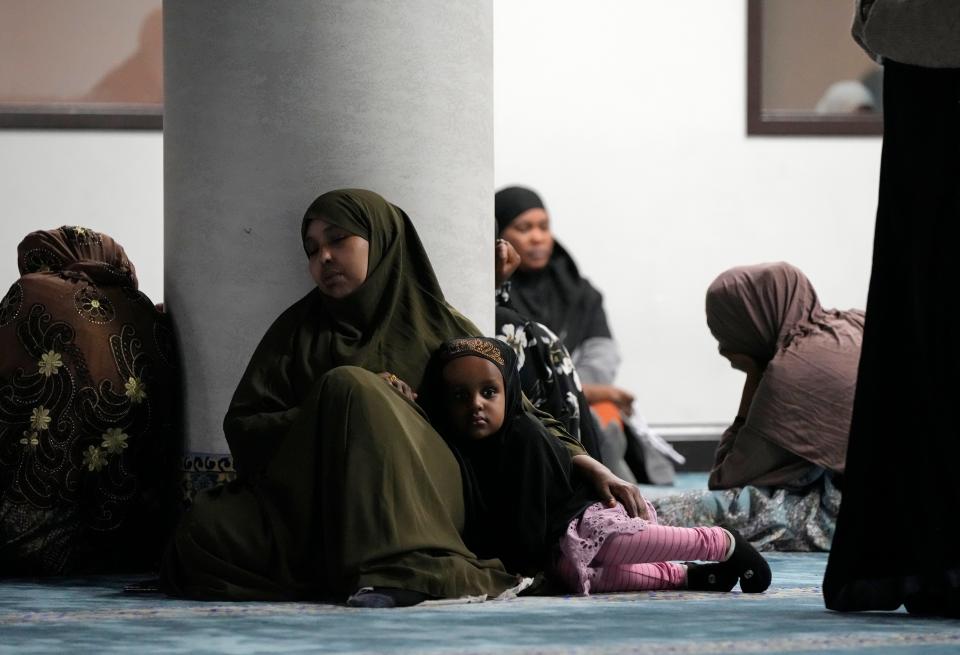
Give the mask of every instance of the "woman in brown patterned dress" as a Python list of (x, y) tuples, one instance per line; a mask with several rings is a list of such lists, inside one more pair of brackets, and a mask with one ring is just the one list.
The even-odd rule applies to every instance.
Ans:
[(179, 445), (175, 436), (172, 391), (175, 351), (166, 318), (138, 288), (135, 270), (121, 246), (106, 235), (80, 226), (30, 233), (17, 247), (20, 276), (0, 303), (0, 487), (0, 576), (60, 574), (77, 571), (140, 568), (156, 564), (169, 521), (163, 519), (174, 508), (173, 457)]

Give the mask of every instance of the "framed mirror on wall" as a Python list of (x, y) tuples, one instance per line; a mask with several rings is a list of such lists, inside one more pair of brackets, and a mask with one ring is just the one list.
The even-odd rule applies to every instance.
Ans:
[(747, 0), (747, 134), (753, 135), (882, 135), (882, 84), (883, 68), (870, 59), (851, 37), (855, 0)]
[(163, 101), (162, 68), (162, 1), (157, 0), (0, 0), (0, 128), (51, 128), (160, 129), (162, 125)]

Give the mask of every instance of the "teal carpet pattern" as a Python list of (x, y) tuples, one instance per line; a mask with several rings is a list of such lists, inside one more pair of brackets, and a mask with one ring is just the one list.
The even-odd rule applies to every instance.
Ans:
[(960, 621), (913, 618), (902, 612), (888, 614), (842, 615), (824, 611), (819, 585), (827, 557), (822, 554), (777, 554), (770, 557), (775, 578), (773, 587), (763, 595), (651, 592), (559, 598), (528, 598), (471, 604), (440, 604), (390, 610), (363, 610), (331, 605), (288, 603), (205, 603), (169, 600), (161, 597), (129, 597), (120, 591), (127, 578), (69, 579), (51, 585), (26, 580), (0, 583), (0, 652), (19, 653), (387, 653), (643, 653), (676, 654), (738, 653), (896, 653), (955, 654), (960, 652)]
[(208, 603), (172, 600), (159, 596), (130, 596), (122, 593), (122, 586), (136, 578), (116, 576), (65, 579), (54, 582), (10, 580), (0, 582), (0, 653), (458, 653), (615, 653), (698, 654), (719, 653), (887, 653), (960, 654), (960, 620), (916, 619), (903, 612), (842, 615), (824, 610), (820, 588), (827, 555), (778, 553), (768, 555), (775, 576), (772, 588), (762, 595), (724, 594), (676, 591), (594, 595), (589, 597), (520, 598), (506, 601), (471, 603), (438, 602), (405, 609), (368, 610), (309, 603)]

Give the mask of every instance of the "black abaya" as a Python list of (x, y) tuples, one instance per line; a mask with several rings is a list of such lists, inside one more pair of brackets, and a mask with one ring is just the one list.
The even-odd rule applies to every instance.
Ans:
[(885, 68), (884, 138), (873, 264), (847, 460), (844, 494), (823, 588), (827, 608), (843, 611), (894, 610), (904, 603), (911, 612), (960, 615), (960, 487), (955, 470), (960, 458), (960, 425), (955, 414), (960, 392), (960, 312), (957, 301), (960, 278), (956, 251), (960, 238), (960, 69), (930, 69), (887, 62)]

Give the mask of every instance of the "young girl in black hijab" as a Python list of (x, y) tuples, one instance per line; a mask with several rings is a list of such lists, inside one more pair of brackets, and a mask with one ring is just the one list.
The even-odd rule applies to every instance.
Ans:
[[(549, 436), (531, 405), (523, 401), (514, 351), (504, 343), (490, 338), (461, 338), (445, 341), (430, 360), (420, 398), (432, 422), (453, 450), (461, 466), (467, 512), (464, 542), (480, 557), (500, 558), (509, 572), (531, 575), (548, 569), (569, 591), (581, 593), (662, 589), (731, 590), (739, 580), (743, 592), (762, 593), (771, 583), (770, 569), (760, 554), (743, 537), (719, 527), (676, 528), (657, 525), (654, 509), (647, 503), (647, 518), (631, 518), (621, 505), (599, 502), (591, 489), (572, 476), (570, 455)], [(716, 563), (699, 565), (672, 561), (685, 559), (708, 560)]]

